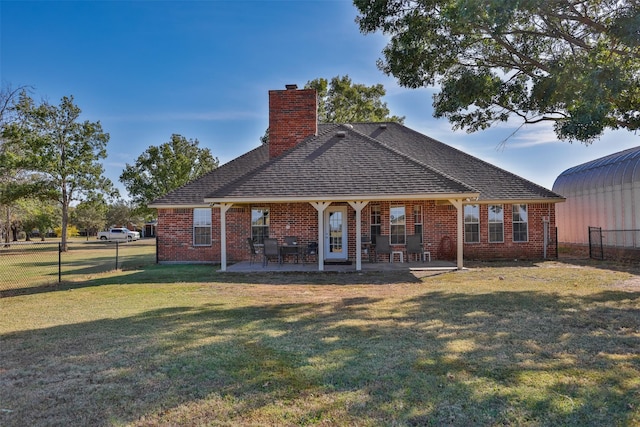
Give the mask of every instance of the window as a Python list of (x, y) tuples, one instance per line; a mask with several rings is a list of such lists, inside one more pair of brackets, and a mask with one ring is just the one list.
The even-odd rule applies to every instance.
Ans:
[(528, 223), (527, 204), (518, 204), (512, 206), (513, 230), (513, 242), (528, 242)]
[(211, 208), (195, 208), (193, 211), (193, 242), (194, 246), (210, 246), (212, 241), (212, 214)]
[(423, 224), (422, 205), (415, 205), (413, 206), (414, 228), (414, 234), (416, 234), (420, 236), (420, 241), (422, 244)]
[(504, 242), (504, 230), (503, 205), (489, 205), (488, 210), (489, 238), (489, 242)]
[(390, 209), (390, 230), (391, 244), (405, 244), (406, 229), (406, 225), (405, 206), (392, 206)]
[(465, 243), (480, 243), (479, 222), (479, 205), (464, 205), (464, 225)]
[(269, 215), (269, 210), (265, 208), (252, 208), (251, 213), (252, 217), (251, 221), (251, 232), (252, 238), (255, 244), (264, 244), (264, 238), (269, 238), (269, 226), (270, 222)]
[(375, 244), (375, 235), (381, 235), (381, 210), (380, 205), (371, 205), (371, 216), (370, 221), (371, 219), (370, 225), (371, 241)]

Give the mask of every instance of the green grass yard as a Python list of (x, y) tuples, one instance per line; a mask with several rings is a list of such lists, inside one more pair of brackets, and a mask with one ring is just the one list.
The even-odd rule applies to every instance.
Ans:
[(629, 266), (554, 262), (507, 264), (478, 264), (468, 271), (421, 277), (409, 273), (236, 275), (221, 273), (209, 266), (144, 266), (102, 274), (37, 293), (18, 294), (0, 299), (0, 426), (88, 425), (118, 426), (189, 425), (415, 425), (628, 426), (640, 424), (640, 276)]

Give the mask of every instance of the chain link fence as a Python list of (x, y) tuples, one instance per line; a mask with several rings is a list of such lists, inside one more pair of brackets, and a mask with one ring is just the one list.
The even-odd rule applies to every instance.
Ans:
[(155, 262), (155, 239), (149, 239), (132, 242), (71, 241), (67, 245), (68, 251), (62, 252), (58, 241), (52, 242), (11, 242), (7, 244), (0, 243), (0, 297), (4, 291), (12, 291), (68, 282), (87, 280), (93, 275), (106, 272)]
[(589, 254), (590, 258), (595, 259), (640, 260), (640, 230), (636, 229), (616, 230), (604, 230), (599, 227), (588, 227), (589, 239)]

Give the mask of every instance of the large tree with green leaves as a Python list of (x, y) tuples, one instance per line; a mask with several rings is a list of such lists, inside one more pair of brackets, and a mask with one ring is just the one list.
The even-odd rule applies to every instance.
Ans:
[(92, 199), (103, 193), (113, 197), (118, 193), (113, 187), (111, 181), (103, 176), (103, 167), (99, 160), (106, 158), (106, 146), (110, 136), (103, 131), (100, 122), (80, 121), (81, 110), (73, 103), (73, 97), (63, 97), (58, 106), (44, 102), (38, 105), (28, 96), (24, 92), (15, 108), (19, 118), (5, 127), (3, 134), (6, 144), (15, 149), (20, 155), (11, 159), (16, 168), (29, 172), (34, 179), (34, 189), (38, 197), (55, 199), (60, 204), (62, 217), (62, 249), (67, 250), (67, 227), (69, 219), (69, 208), (72, 202)]
[(157, 198), (195, 179), (216, 168), (219, 163), (218, 159), (213, 157), (209, 148), (199, 148), (199, 140), (188, 139), (180, 135), (173, 134), (170, 141), (157, 146), (151, 146), (137, 158), (134, 165), (127, 164), (120, 178), (132, 199), (137, 205), (140, 213), (151, 216), (152, 211), (146, 206)]
[(363, 84), (353, 83), (349, 76), (344, 76), (335, 76), (329, 81), (323, 78), (319, 78), (307, 82), (304, 89), (316, 89), (318, 96), (318, 119), (320, 123), (343, 123), (366, 122), (377, 122), (390, 121), (402, 123), (405, 117), (391, 116), (386, 103), (381, 98), (387, 93), (382, 84), (367, 86)]
[[(334, 76), (330, 81), (324, 78), (317, 78), (306, 83), (305, 89), (316, 89), (318, 97), (318, 122), (323, 123), (386, 122), (393, 122), (404, 123), (404, 117), (391, 115), (386, 103), (381, 99), (387, 93), (382, 84), (367, 86), (363, 84), (353, 83), (349, 76)], [(269, 137), (269, 128), (260, 139), (263, 144), (268, 143)]]
[(552, 122), (558, 138), (590, 143), (608, 129), (638, 130), (640, 124), (640, 2), (611, 0), (374, 0), (354, 0), (361, 14), (356, 18), (363, 33), (380, 31), (391, 37), (378, 64), (385, 73), (395, 76), (401, 85), (412, 88), (439, 85), (439, 92), (434, 95), (434, 116), (447, 118), (456, 127), (472, 132), (515, 117), (522, 124)]

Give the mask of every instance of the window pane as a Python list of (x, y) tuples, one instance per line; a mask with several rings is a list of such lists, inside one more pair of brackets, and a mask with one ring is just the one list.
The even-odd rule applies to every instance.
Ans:
[(513, 241), (518, 242), (524, 242), (528, 241), (528, 225), (527, 204), (521, 204), (512, 206), (513, 228)]
[(371, 205), (370, 229), (372, 243), (375, 244), (376, 235), (381, 235), (381, 210), (380, 205)]
[(489, 242), (504, 242), (503, 229), (504, 231), (503, 222), (504, 224), (503, 215), (503, 205), (489, 205), (488, 210), (489, 234)]
[(269, 231), (270, 219), (269, 210), (265, 208), (252, 208), (251, 212), (252, 218), (251, 235), (254, 243), (259, 244), (264, 244), (264, 238), (269, 237)]
[(195, 208), (193, 211), (193, 242), (194, 246), (206, 246), (211, 245), (211, 229), (212, 221), (211, 208)]
[(211, 245), (211, 227), (195, 227), (194, 230), (194, 245)]
[(405, 208), (404, 206), (395, 206), (390, 208), (390, 224), (391, 244), (405, 244), (405, 227), (406, 223)]
[(480, 242), (479, 223), (479, 205), (464, 205), (465, 238), (465, 243), (476, 243)]

